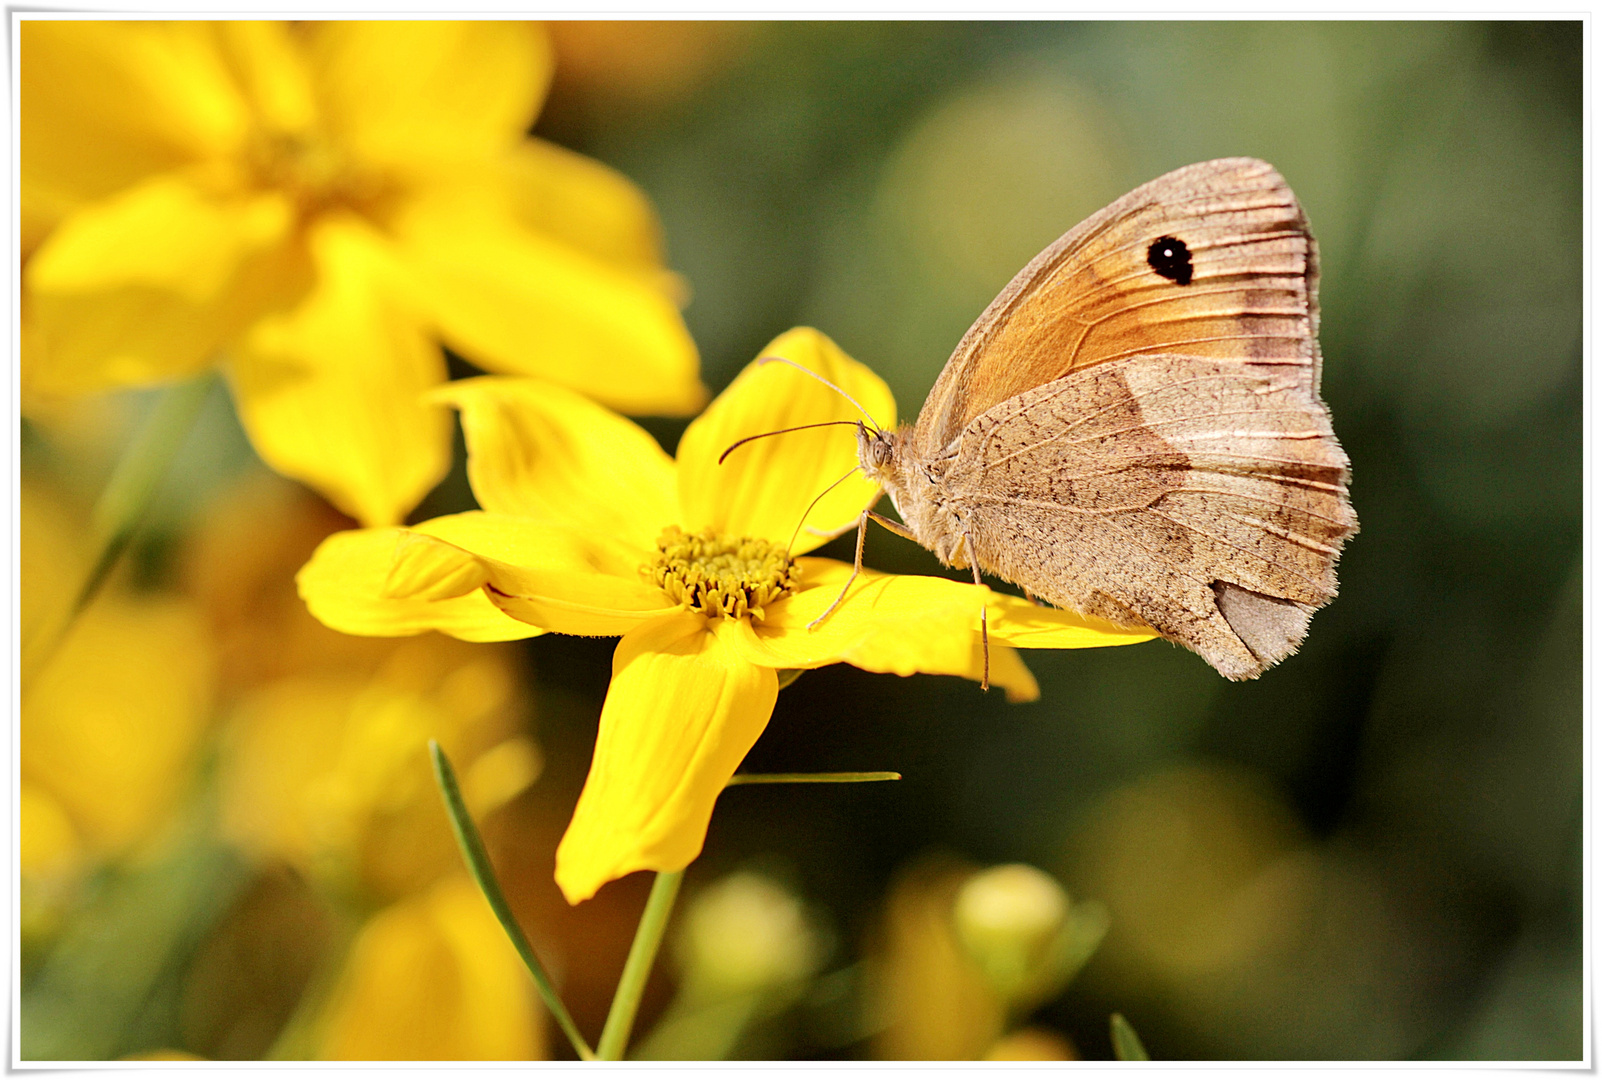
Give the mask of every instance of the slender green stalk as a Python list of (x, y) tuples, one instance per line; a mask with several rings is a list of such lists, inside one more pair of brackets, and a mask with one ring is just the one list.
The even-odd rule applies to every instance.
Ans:
[(757, 784), (808, 783), (853, 783), (898, 780), (902, 778), (902, 774), (891, 771), (868, 771), (864, 772), (801, 773), (785, 773), (763, 774), (738, 773), (731, 777), (726, 786), (733, 786)]
[(89, 606), (129, 545), (175, 455), (187, 437), (215, 380), (210, 373), (167, 389), (124, 452), (93, 510), (92, 525), (99, 550), (96, 560), (78, 590), (70, 607), (49, 625), (37, 629), (33, 640), (25, 643), (23, 665), (24, 686), (28, 684), (51, 657), (78, 616)]
[(469, 870), (530, 973), (545, 1004), (582, 1060), (595, 1060), (596, 1054), (588, 1045), (561, 1000), (526, 936), (517, 922), (500, 887), (482, 840), (463, 800), (453, 768), (437, 742), (430, 740), (429, 747), (436, 776), (454, 832)]
[(684, 871), (657, 873), (634, 938), (595, 1053), (599, 1060), (622, 1060), (644, 990), (658, 951), (681, 884)]
[(1113, 1013), (1110, 1018), (1111, 1034), (1114, 1050), (1119, 1061), (1150, 1061), (1149, 1055), (1134, 1028), (1120, 1013)]

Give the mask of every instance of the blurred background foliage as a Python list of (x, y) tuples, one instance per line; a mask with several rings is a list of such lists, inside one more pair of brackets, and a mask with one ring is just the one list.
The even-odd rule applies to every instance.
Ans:
[[(958, 679), (877, 677), (837, 664), (789, 687), (746, 767), (757, 772), (898, 769), (898, 784), (736, 788), (722, 798), (642, 1016), (640, 1054), (659, 1057), (1113, 1057), (1107, 1016), (1127, 1015), (1154, 1057), (1574, 1059), (1582, 1054), (1581, 459), (1581, 23), (933, 23), (557, 23), (557, 79), (535, 132), (619, 168), (652, 195), (664, 219), (670, 260), (694, 290), (686, 315), (715, 391), (782, 329), (810, 323), (886, 377), (910, 420), (961, 332), (1036, 250), (1125, 190), (1190, 161), (1245, 153), (1272, 161), (1298, 193), (1322, 248), (1324, 394), (1349, 455), (1362, 531), (1345, 552), (1340, 598), (1317, 616), (1302, 652), (1255, 682), (1233, 685), (1169, 644), (1028, 655), (1043, 695), (1020, 707)], [(516, 959), (460, 876), (421, 742), (438, 737), (455, 760), (514, 904), (584, 1031), (597, 1033), (649, 882), (637, 874), (570, 910), (551, 884), (552, 854), (586, 771), (613, 643), (552, 635), (509, 646), (342, 638), (308, 618), (291, 576), (341, 516), (256, 463), (220, 390), (212, 395), (133, 553), (28, 695), (22, 751), (23, 1057), (528, 1057), (569, 1052), (548, 1034)], [(127, 394), (24, 420), (21, 618), (29, 626), (91, 555), (77, 549), (85, 513), (153, 394)], [(1044, 903), (1059, 927), (1105, 923), (1105, 939), (1064, 991), (1008, 997), (952, 912), (980, 866), (1031, 863), (1072, 893)], [(922, 548), (875, 531), (867, 561), (890, 571), (944, 573)], [(459, 445), (455, 470), (413, 518), (470, 508)], [(683, 422), (646, 422), (670, 450)]]

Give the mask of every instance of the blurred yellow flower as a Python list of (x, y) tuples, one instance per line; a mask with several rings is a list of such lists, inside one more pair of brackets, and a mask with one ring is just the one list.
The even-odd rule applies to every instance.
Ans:
[(983, 1059), (989, 1061), (1056, 1061), (1079, 1060), (1079, 1056), (1072, 1044), (1059, 1034), (1045, 1029), (1032, 1027), (1012, 1032), (998, 1039), (984, 1055)]
[(629, 412), (686, 413), (704, 401), (694, 346), (677, 312), (682, 283), (662, 269), (658, 224), (644, 196), (622, 176), (591, 160), (526, 135), (551, 80), (552, 52), (542, 27), (510, 22), (178, 22), (27, 19), (21, 26), (21, 179), (25, 396), (34, 399), (173, 380), (223, 359), (242, 420), (260, 456), (279, 472), (308, 483), (365, 524), (397, 523), (444, 474), (450, 457), (450, 417), (418, 394), (447, 377), (440, 342), (489, 369), (553, 379)]
[(952, 910), (962, 884), (972, 876), (975, 868), (940, 857), (926, 857), (898, 871), (887, 896), (874, 975), (874, 1012), (884, 1024), (874, 1037), (874, 1057), (883, 1060), (975, 1060), (981, 1058), (1003, 1033), (1006, 1017), (1005, 1005), (983, 974), (972, 964), (956, 935)]
[(362, 928), (347, 958), (341, 980), (323, 1017), (318, 1057), (339, 1060), (526, 1060), (546, 1057), (545, 1026), (530, 978), (476, 886), (464, 877), (452, 877), (381, 912)]
[[(409, 634), (430, 627), (475, 640), (529, 636), (537, 628), (579, 635), (621, 635), (589, 777), (557, 856), (556, 880), (571, 903), (587, 899), (604, 883), (639, 869), (680, 870), (699, 853), (714, 802), (772, 715), (780, 671), (844, 662), (872, 671), (980, 676), (979, 612), (988, 603), (992, 639), (991, 678), (1016, 701), (1039, 693), (1009, 641), (1054, 648), (1111, 645), (1147, 639), (962, 582), (863, 571), (840, 608), (814, 629), (853, 571), (849, 563), (797, 557), (853, 523), (880, 491), (855, 474), (816, 498), (856, 465), (855, 440), (832, 430), (803, 431), (750, 444), (719, 464), (719, 453), (742, 437), (810, 423), (856, 419), (851, 404), (790, 366), (753, 364), (686, 430), (674, 461), (642, 429), (590, 402), (544, 384), (494, 378), (453, 383), (433, 395), (460, 408), (468, 447), (468, 475), (483, 510), (435, 519), (411, 529), (369, 529), (330, 536), (299, 575), (300, 592), (319, 620), (352, 634)], [(883, 382), (815, 330), (797, 328), (764, 350), (819, 373), (857, 398), (883, 423), (894, 422), (894, 402)]]
[[(172, 596), (140, 595), (115, 587), (75, 622), (50, 661), (24, 688), (21, 721), (21, 859), (24, 876), (68, 875), (89, 860), (118, 856), (148, 837), (183, 795), (186, 780), (211, 716), (215, 665), (200, 616), (190, 603)], [(60, 583), (79, 580), (85, 566), (74, 539), (83, 526), (43, 491), (30, 484), (22, 492), (21, 547), (23, 626), (49, 619), (67, 600)]]
[(400, 643), (376, 672), (352, 674), (312, 673), (281, 678), (244, 697), (229, 718), (223, 742), (220, 776), (224, 832), (257, 857), (279, 857), (347, 896), (385, 901), (426, 886), (461, 864), (434, 782), (425, 746), (436, 738), (463, 767), (463, 791), (476, 816), (488, 813), (525, 789), (537, 776), (542, 764), (537, 746), (519, 731), (520, 703), (510, 657), (431, 635)]

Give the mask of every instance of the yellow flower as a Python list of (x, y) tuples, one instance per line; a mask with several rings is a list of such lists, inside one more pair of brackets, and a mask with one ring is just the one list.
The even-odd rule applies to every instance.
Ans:
[(418, 395), (447, 377), (440, 342), (490, 370), (552, 378), (627, 412), (686, 413), (703, 402), (695, 350), (674, 303), (683, 287), (662, 268), (658, 225), (645, 197), (624, 178), (596, 162), (526, 135), (551, 77), (551, 48), (538, 25), (502, 22), (122, 22), (28, 19), (21, 26), (21, 78), (24, 392), (32, 400), (181, 378), (223, 357), (242, 421), (262, 459), (284, 474), (306, 482), (365, 524), (397, 523), (444, 474), (451, 454), (449, 413)]
[(456, 876), (380, 912), (363, 927), (351, 948), (337, 989), (322, 1018), (318, 1057), (339, 1060), (526, 1060), (546, 1057), (545, 1029), (531, 980), (474, 883)]
[(372, 674), (309, 672), (276, 680), (247, 695), (229, 717), (220, 757), (221, 823), (226, 834), (256, 856), (282, 858), (320, 882), (366, 899), (388, 900), (423, 887), (462, 864), (440, 802), (426, 748), (429, 739), (438, 740), (462, 767), (464, 792), (475, 815), (483, 815), (519, 793), (535, 779), (542, 765), (537, 747), (517, 730), (521, 703), (509, 655), (432, 636), (396, 643), (386, 661)]
[[(686, 431), (672, 460), (637, 426), (575, 395), (542, 384), (490, 378), (453, 383), (433, 395), (460, 408), (468, 447), (468, 475), (483, 510), (435, 519), (411, 529), (375, 529), (336, 534), (324, 542), (297, 580), (314, 616), (352, 634), (406, 634), (429, 628), (480, 640), (532, 635), (539, 629), (582, 635), (621, 635), (589, 777), (557, 856), (557, 881), (571, 903), (586, 899), (606, 882), (639, 869), (680, 870), (699, 853), (715, 799), (769, 721), (782, 671), (846, 662), (871, 671), (980, 676), (980, 608), (989, 605), (992, 679), (1017, 700), (1037, 695), (1034, 681), (1009, 642), (1054, 648), (1118, 644), (1148, 639), (946, 578), (889, 575), (863, 570), (841, 607), (814, 628), (852, 574), (850, 563), (799, 556), (853, 523), (880, 491), (858, 473), (817, 497), (856, 466), (855, 440), (842, 428), (795, 432), (746, 444), (719, 464), (721, 451), (743, 437), (802, 424), (857, 419), (855, 409), (832, 390), (784, 364), (752, 364)], [(778, 338), (763, 352), (804, 366), (848, 391), (883, 424), (894, 419), (894, 402), (883, 382), (815, 330), (797, 329)]]
[[(191, 603), (171, 595), (137, 594), (116, 585), (74, 623), (50, 661), (25, 688), (21, 717), (21, 862), (25, 876), (67, 877), (94, 860), (122, 856), (154, 834), (182, 799), (211, 717), (214, 685), (214, 659), (200, 614)], [(83, 554), (72, 550), (83, 525), (31, 484), (21, 492), (22, 606), (24, 626), (40, 624), (71, 597), (62, 594), (61, 582), (81, 580)]]

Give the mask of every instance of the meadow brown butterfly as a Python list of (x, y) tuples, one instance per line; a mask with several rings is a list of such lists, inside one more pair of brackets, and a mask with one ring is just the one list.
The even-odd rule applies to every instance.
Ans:
[(858, 566), (869, 517), (931, 549), (946, 565), (986, 570), (1053, 604), (1128, 627), (1146, 626), (1197, 653), (1228, 679), (1251, 679), (1297, 650), (1313, 613), (1336, 595), (1335, 562), (1358, 523), (1348, 497), (1349, 465), (1320, 396), (1316, 246), (1295, 196), (1272, 166), (1248, 157), (1191, 164), (1145, 184), (1075, 227), (1029, 262), (959, 341), (914, 424), (889, 433), (858, 425), (859, 465), (890, 494), (903, 526), (866, 510), (858, 524)]

